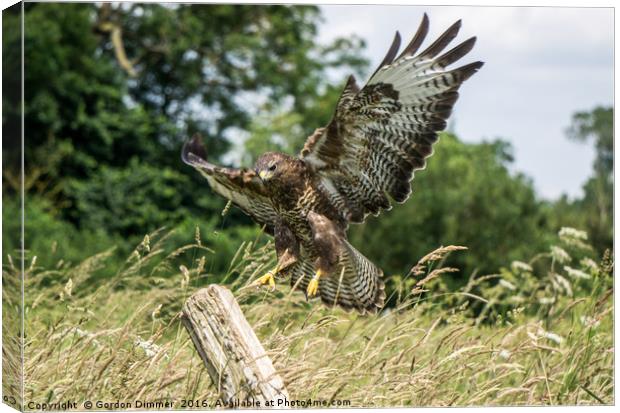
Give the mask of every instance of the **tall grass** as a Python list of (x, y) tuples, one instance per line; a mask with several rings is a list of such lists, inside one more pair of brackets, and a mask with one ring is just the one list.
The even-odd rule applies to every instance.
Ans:
[[(465, 254), (462, 247), (442, 247), (423, 258), (406, 274), (392, 277), (396, 306), (372, 316), (361, 316), (310, 301), (288, 287), (288, 281), (280, 281), (276, 292), (250, 287), (250, 283), (274, 265), (273, 245), (254, 241), (241, 244), (224, 278), (281, 374), (292, 399), (347, 400), (351, 406), (447, 406), (613, 404), (613, 292), (611, 255), (596, 260), (583, 232), (563, 228), (554, 246), (528, 261), (509, 263), (496, 274), (483, 275), (471, 274), (463, 288), (451, 291), (444, 279), (458, 275), (442, 265), (448, 254)], [(26, 266), (26, 295), (25, 404), (76, 400), (80, 409), (85, 401), (170, 401), (179, 409), (183, 400), (216, 401), (217, 393), (178, 318), (181, 305), (192, 292), (216, 278), (209, 270), (210, 252), (197, 230), (194, 243), (171, 251), (166, 244), (170, 234), (162, 231), (147, 236), (120, 268), (107, 268), (110, 250), (94, 256), (73, 267), (59, 263), (56, 268), (40, 268), (33, 257)], [(6, 276), (15, 275), (16, 267), (5, 266)]]

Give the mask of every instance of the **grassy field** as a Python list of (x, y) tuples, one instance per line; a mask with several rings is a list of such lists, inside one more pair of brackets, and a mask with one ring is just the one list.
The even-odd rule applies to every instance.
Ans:
[[(307, 302), (301, 293), (291, 292), (287, 281), (281, 281), (274, 293), (248, 286), (274, 264), (273, 246), (260, 241), (242, 244), (223, 281), (234, 293), (285, 382), (292, 399), (342, 401), (352, 406), (448, 406), (613, 404), (613, 289), (611, 256), (595, 258), (583, 232), (563, 228), (554, 247), (522, 262), (509, 262), (495, 274), (461, 275), (443, 266), (447, 254), (468, 254), (460, 247), (441, 248), (421, 259), (411, 272), (390, 278), (396, 306), (367, 317)], [(120, 268), (108, 268), (110, 250), (72, 266), (61, 262), (54, 268), (39, 268), (34, 257), (26, 264), (26, 295), (25, 404), (76, 401), (81, 409), (84, 401), (125, 402), (170, 400), (180, 409), (182, 400), (216, 402), (216, 391), (177, 316), (186, 296), (217, 278), (208, 271), (212, 252), (197, 232), (194, 243), (172, 251), (167, 243), (169, 235), (161, 231), (146, 238)], [(469, 280), (461, 289), (449, 290), (446, 278), (459, 276)], [(4, 269), (6, 278), (17, 273), (11, 261)]]

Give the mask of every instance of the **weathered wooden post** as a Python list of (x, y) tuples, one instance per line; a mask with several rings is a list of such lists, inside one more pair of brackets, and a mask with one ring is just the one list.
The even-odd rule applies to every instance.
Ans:
[(221, 401), (228, 404), (249, 401), (260, 402), (260, 407), (287, 407), (282, 402), (289, 397), (282, 380), (275, 370), (271, 361), (250, 325), (249, 325), (232, 293), (226, 288), (216, 285), (211, 285), (194, 293), (185, 303), (183, 309), (183, 323), (219, 392)]

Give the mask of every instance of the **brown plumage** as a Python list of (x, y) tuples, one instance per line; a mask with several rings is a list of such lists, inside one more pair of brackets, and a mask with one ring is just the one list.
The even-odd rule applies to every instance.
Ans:
[(437, 138), (437, 132), (443, 130), (458, 96), (458, 88), (482, 66), (482, 61), (449, 70), (445, 68), (466, 55), (474, 46), (475, 36), (441, 55), (443, 51), (456, 36), (461, 26), (459, 20), (422, 52), (416, 55), (428, 32), (428, 18), (425, 14), (417, 33), (397, 58), (400, 41), (398, 32), (386, 56), (365, 86), (360, 89), (353, 76), (349, 77), (331, 120), (326, 127), (317, 129), (307, 140), (299, 156), (295, 157), (280, 153), (266, 153), (257, 160), (254, 169), (239, 169), (219, 167), (206, 162), (206, 153), (197, 136), (184, 145), (182, 159), (204, 175), (213, 189), (230, 200), (274, 235), (278, 264), (275, 270), (260, 278), (261, 283), (273, 283), (273, 275), (290, 275), (292, 285), (312, 296), (317, 292), (324, 303), (365, 312), (373, 312), (382, 307), (385, 299), (382, 271), (347, 242), (346, 231), (349, 223), (362, 223), (370, 212), (377, 216), (382, 209), (391, 209), (390, 199), (402, 203), (410, 196), (413, 171), (424, 168)]

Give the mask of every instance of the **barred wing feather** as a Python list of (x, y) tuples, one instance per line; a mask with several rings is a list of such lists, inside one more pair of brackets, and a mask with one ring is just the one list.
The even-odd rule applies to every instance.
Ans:
[(416, 54), (428, 32), (428, 18), (425, 14), (417, 33), (397, 58), (401, 38), (397, 32), (393, 43), (384, 59), (366, 85), (360, 90), (352, 75), (347, 82), (330, 123), (308, 139), (300, 155), (319, 175), (322, 188), (334, 206), (341, 210), (345, 219), (352, 222), (362, 222), (369, 213), (377, 215), (380, 211), (391, 207), (388, 196), (401, 204), (410, 196), (413, 171), (425, 168), (427, 158), (432, 154), (432, 146), (438, 139), (437, 133), (446, 128), (446, 122), (458, 97), (458, 88), (482, 66), (483, 62), (475, 62), (453, 69), (446, 68), (467, 54), (474, 46), (476, 38), (471, 38), (442, 54), (447, 45), (456, 37), (461, 26), (460, 20), (454, 24), (424, 51)]
[(182, 160), (187, 164), (193, 167), (205, 177), (214, 191), (228, 199), (258, 223), (265, 226), (265, 231), (272, 234), (277, 218), (277, 214), (268, 197), (262, 182), (253, 170), (221, 167), (210, 163), (206, 161), (206, 152), (200, 141), (200, 137), (196, 135), (184, 145), (182, 152)]

